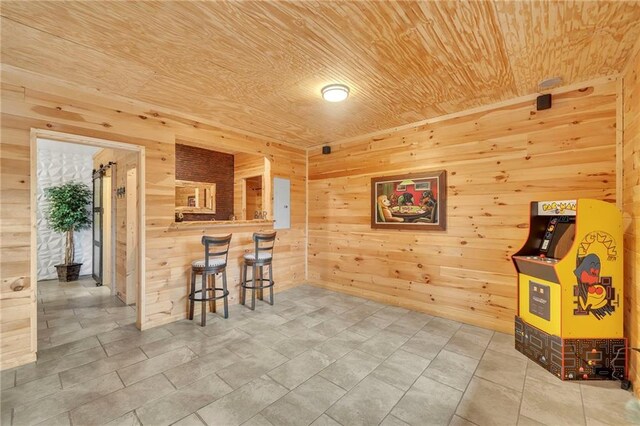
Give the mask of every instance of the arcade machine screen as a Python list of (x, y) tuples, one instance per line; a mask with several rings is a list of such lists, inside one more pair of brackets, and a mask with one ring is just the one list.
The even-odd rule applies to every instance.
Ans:
[(539, 249), (539, 257), (549, 259), (553, 262), (564, 258), (571, 248), (575, 237), (575, 216), (552, 216), (549, 220), (542, 242)]

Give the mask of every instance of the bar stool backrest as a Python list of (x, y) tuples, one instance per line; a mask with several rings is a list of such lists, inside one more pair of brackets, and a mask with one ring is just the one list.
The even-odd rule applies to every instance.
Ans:
[(273, 255), (273, 249), (275, 244), (276, 236), (276, 232), (271, 233), (253, 233), (254, 248), (255, 260), (266, 259), (271, 259)]
[(205, 248), (205, 268), (212, 268), (226, 266), (227, 262), (229, 248), (232, 234), (222, 237), (202, 236), (202, 243)]

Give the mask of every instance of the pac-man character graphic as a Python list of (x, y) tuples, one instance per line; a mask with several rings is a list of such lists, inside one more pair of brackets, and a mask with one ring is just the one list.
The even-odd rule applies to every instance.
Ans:
[(582, 258), (578, 258), (578, 265), (574, 272), (577, 279), (577, 305), (576, 314), (593, 314), (596, 318), (601, 319), (613, 313), (615, 309), (611, 304), (612, 290), (606, 287), (611, 287), (610, 279), (606, 285), (602, 283), (600, 278), (601, 266), (600, 258), (595, 254), (591, 253)]

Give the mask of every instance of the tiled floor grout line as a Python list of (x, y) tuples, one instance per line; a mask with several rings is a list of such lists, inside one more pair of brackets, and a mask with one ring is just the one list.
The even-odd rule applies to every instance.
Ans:
[(525, 361), (525, 367), (523, 381), (521, 396), (519, 403), (518, 410), (518, 415), (517, 424), (521, 423), (520, 422), (521, 415), (522, 403), (524, 399), (525, 388), (526, 386), (529, 363)]
[[(468, 383), (467, 384), (464, 391), (462, 393), (461, 397), (456, 406), (455, 410), (453, 410), (453, 413), (449, 420), (449, 424), (453, 418), (456, 414), (460, 405), (463, 400), (466, 393), (473, 379), (476, 375), (475, 374), (491, 342), (491, 340), (495, 334), (495, 331), (492, 331), (491, 335), (484, 349), (481, 357), (479, 358), (478, 363), (475, 368)], [(465, 420), (470, 421), (469, 420), (461, 416), (458, 416)], [(469, 421), (472, 423), (474, 422)]]
[(588, 425), (585, 407), (584, 402), (584, 398), (582, 386), (580, 384), (578, 385), (580, 392), (580, 399), (583, 412), (584, 424), (584, 425)]
[[(349, 351), (325, 367), (317, 373), (312, 376), (308, 379), (301, 383), (293, 389), (289, 390), (287, 393), (277, 400), (270, 404), (262, 410), (255, 415), (262, 413), (261, 412), (265, 409), (275, 404), (290, 393), (292, 392), (300, 386), (305, 383), (312, 378), (316, 376), (322, 371), (323, 371), (347, 356), (349, 354), (353, 352), (359, 348), (354, 348)], [(314, 419), (314, 421), (316, 420), (324, 414), (331, 418), (326, 412), (349, 392), (349, 390), (345, 389), (341, 386), (330, 381), (331, 380), (325, 379), (327, 380), (345, 391), (345, 394), (335, 402), (323, 412), (319, 414), (319, 416)], [(300, 356), (305, 353), (311, 351), (309, 350), (314, 350), (320, 345), (331, 339), (333, 337), (335, 337), (335, 334), (334, 336), (328, 337), (322, 341), (322, 342), (307, 349), (297, 356)], [(359, 321), (355, 322), (357, 323), (364, 320), (374, 315), (375, 313), (384, 308), (381, 308), (376, 311), (368, 316)], [(287, 387), (280, 383), (275, 379), (273, 379), (270, 375), (269, 377), (277, 383), (286, 388)], [(336, 335), (341, 333), (347, 330), (350, 327), (346, 327), (346, 328), (337, 333)], [(270, 370), (266, 373), (268, 376), (268, 373), (274, 370), (280, 366), (277, 366)], [(376, 336), (378, 334), (376, 333), (377, 334), (368, 338), (366, 339), (368, 340)], [(421, 330), (421, 329), (417, 331), (410, 337), (410, 338), (414, 336), (417, 332)], [(387, 358), (378, 365), (380, 365), (385, 362), (388, 357)], [(368, 373), (367, 375), (360, 381), (364, 380), (364, 378), (368, 377)], [(339, 422), (332, 418), (332, 420), (333, 420), (340, 424)], [(322, 307), (317, 307), (319, 308), (315, 310), (322, 309)], [(329, 321), (331, 319), (327, 319), (327, 320), (321, 322)], [(356, 384), (352, 389), (356, 387), (358, 385)], [(302, 314), (304, 315), (299, 315), (301, 316), (306, 315), (308, 314)], [(362, 337), (367, 337), (365, 336), (359, 335)], [(388, 356), (391, 356), (394, 352), (395, 354), (395, 351), (390, 355)], [(307, 328), (308, 331), (311, 328)], [(382, 329), (378, 331), (381, 331), (385, 329)], [(291, 359), (298, 358), (296, 357), (295, 357)], [(336, 314), (334, 315), (338, 315), (340, 314)], [(354, 334), (358, 334), (356, 333), (354, 332)], [(364, 340), (363, 342), (360, 343), (364, 343)], [(314, 312), (316, 311), (311, 311)], [(296, 318), (292, 319), (293, 320)]]
[[(337, 421), (330, 416), (327, 412), (328, 411), (343, 398), (352, 390), (354, 389), (374, 371), (381, 365), (385, 362), (397, 351), (423, 329), (433, 318), (432, 316), (426, 324), (415, 332), (401, 345), (389, 355), (369, 373), (356, 384), (350, 390), (346, 390), (346, 393), (323, 412), (325, 414), (331, 418), (335, 421)], [(408, 390), (403, 392), (403, 394), (385, 416), (385, 417), (390, 414), (400, 400), (405, 396)], [(380, 332), (385, 329), (381, 329), (378, 333), (361, 343), (364, 343), (369, 340), (377, 336)], [(403, 315), (392, 322), (389, 326), (394, 323), (402, 317), (408, 314), (408, 312)], [(354, 348), (350, 353), (358, 349), (359, 348)], [(373, 316), (373, 314), (366, 318), (365, 319)], [(412, 387), (409, 387), (409, 391), (410, 389)], [(342, 386), (336, 385), (340, 387)], [(380, 308), (383, 309), (385, 308)], [(384, 416), (383, 419), (384, 421)]]
[[(292, 343), (295, 345), (303, 345), (301, 346), (291, 346), (292, 353), (300, 349), (305, 348), (302, 352), (290, 358), (286, 355), (281, 353), (277, 350), (265, 345), (260, 342), (265, 340), (253, 340), (259, 335), (250, 335), (238, 341), (233, 340), (238, 336), (229, 336), (229, 341), (218, 348), (219, 349), (227, 348), (232, 353), (239, 358), (233, 361), (231, 365), (236, 362), (246, 359), (239, 355), (239, 353), (228, 348), (238, 342), (246, 342), (252, 344), (259, 345), (279, 353), (287, 360), (282, 363), (260, 374), (267, 374), (275, 369), (280, 367), (289, 361), (305, 354), (311, 351), (317, 350), (318, 347), (336, 336), (346, 332), (353, 333), (351, 338), (356, 339), (356, 336), (363, 339), (357, 346), (350, 348), (348, 352), (333, 361), (328, 365), (294, 388), (289, 391), (287, 387), (287, 393), (274, 402), (255, 413), (252, 418), (262, 413), (267, 408), (273, 405), (313, 378), (319, 375), (319, 373), (325, 369), (330, 367), (359, 348), (363, 344), (368, 341), (377, 337), (381, 332), (386, 330), (404, 318), (411, 319), (410, 313), (415, 312), (410, 310), (393, 319), (391, 323), (382, 328), (376, 330), (375, 334), (370, 336), (366, 336), (355, 331), (348, 330), (349, 328), (372, 317), (384, 319), (384, 315), (378, 317), (374, 316), (391, 305), (383, 305), (380, 307), (376, 306), (376, 310), (371, 312), (368, 316), (358, 320), (347, 327), (335, 333), (336, 325), (340, 326), (340, 321), (330, 324), (324, 328), (318, 328), (318, 330), (322, 330), (324, 339), (322, 342), (316, 343), (311, 346), (307, 347), (303, 337), (302, 341)], [(66, 368), (66, 369), (56, 373), (60, 389), (50, 394), (43, 397), (39, 397), (34, 401), (29, 401), (29, 403), (37, 401), (41, 399), (49, 398), (65, 390), (62, 385), (62, 373), (67, 370), (71, 369), (109, 358), (106, 348), (106, 345), (128, 339), (134, 336), (129, 337), (127, 332), (122, 333), (116, 331), (121, 329), (126, 330), (130, 324), (120, 325), (117, 320), (118, 313), (122, 312), (125, 319), (127, 314), (122, 310), (116, 309), (121, 307), (114, 305), (107, 301), (101, 301), (97, 304), (96, 309), (105, 311), (116, 327), (110, 330), (98, 332), (94, 335), (88, 336), (86, 338), (94, 336), (97, 340), (98, 345), (94, 346), (95, 349), (99, 345), (102, 351), (95, 351), (102, 354), (107, 358), (102, 358), (83, 364), (67, 367), (66, 364), (55, 364), (56, 361), (62, 360), (65, 356), (91, 350), (92, 348), (84, 349), (81, 351), (66, 353), (68, 349), (64, 349), (60, 352), (54, 352), (50, 355), (57, 357), (48, 360), (54, 362), (42, 370), (35, 370), (39, 373), (50, 371), (49, 368)], [(297, 305), (292, 301), (298, 298), (306, 299), (313, 297), (329, 297), (325, 300), (323, 300), (324, 306), (319, 302), (321, 306), (313, 305), (309, 305), (315, 308), (314, 311), (306, 312), (306, 308), (299, 308), (305, 312), (292, 318), (287, 318), (281, 315), (277, 312), (270, 312), (269, 309), (263, 309), (256, 311), (255, 316), (242, 314), (237, 320), (239, 324), (245, 320), (250, 320), (259, 323), (263, 315), (266, 315), (265, 329), (272, 328), (276, 331), (279, 326), (299, 320), (303, 316), (309, 315), (317, 311), (326, 309), (328, 305), (332, 303), (336, 306), (340, 305), (335, 298), (330, 302), (331, 296), (338, 293), (322, 288), (326, 293), (301, 292), (295, 294), (301, 296), (293, 296), (289, 298), (279, 300), (284, 301), (291, 301), (292, 305), (289, 309), (292, 309), (292, 313), (300, 311), (296, 309)], [(457, 403), (452, 415), (448, 418), (450, 423), (456, 415), (456, 413), (469, 390), (469, 387), (472, 381), (477, 378), (504, 388), (509, 388), (509, 387), (496, 382), (491, 379), (492, 375), (489, 373), (489, 379), (477, 376), (478, 370), (485, 357), (490, 352), (495, 353), (492, 357), (497, 355), (507, 357), (505, 360), (513, 358), (517, 359), (517, 353), (505, 353), (501, 347), (506, 346), (506, 336), (503, 336), (495, 342), (500, 345), (490, 349), (493, 339), (499, 334), (492, 331), (488, 338), (488, 342), (482, 351), (482, 353), (471, 375), (471, 377), (467, 383), (460, 399)], [(430, 319), (418, 329), (411, 334), (404, 334), (403, 330), (401, 326), (395, 327), (388, 333), (393, 333), (404, 337), (408, 337), (403, 343), (392, 351), (388, 356), (379, 358), (382, 360), (374, 368), (353, 386), (349, 390), (345, 389), (338, 385), (335, 386), (343, 389), (344, 394), (315, 418), (313, 421), (316, 421), (324, 415), (341, 425), (341, 423), (326, 413), (333, 407), (346, 397), (346, 395), (362, 383), (366, 379), (372, 376), (373, 372), (385, 363), (405, 345), (428, 326), (434, 320), (440, 317), (430, 315)], [(448, 336), (447, 340), (438, 350), (432, 359), (429, 360), (429, 364), (422, 370), (408, 387), (406, 391), (399, 388), (397, 384), (391, 384), (392, 380), (380, 379), (383, 383), (403, 392), (391, 409), (384, 414), (381, 421), (393, 415), (391, 414), (402, 399), (406, 397), (407, 393), (412, 389), (416, 382), (420, 379), (431, 364), (443, 351), (450, 342), (453, 337), (461, 330), (461, 325), (456, 329), (454, 333)], [(152, 359), (141, 347), (161, 340), (180, 336), (183, 330), (189, 330), (186, 325), (177, 324), (174, 328), (170, 326), (162, 329), (166, 331), (167, 337), (160, 339), (145, 343), (135, 342), (139, 345), (134, 347), (140, 350), (147, 359), (120, 368), (120, 369), (139, 364), (147, 360)], [(361, 302), (344, 309), (340, 308), (341, 313), (332, 312), (332, 316), (324, 317), (325, 319), (318, 324), (314, 324), (310, 327), (306, 326), (304, 330), (292, 335), (283, 335), (282, 340), (293, 339), (296, 335), (304, 333), (325, 322), (339, 319), (346, 315), (348, 316), (350, 310), (361, 306), (365, 306), (367, 302)], [(59, 303), (55, 301), (55, 296), (45, 298), (51, 301), (54, 307), (48, 307), (43, 303), (44, 306), (38, 310), (38, 315), (46, 315), (48, 309), (50, 316), (56, 316), (57, 312), (69, 309), (73, 310), (73, 320), (80, 322), (79, 318), (76, 317), (78, 309), (84, 309), (82, 308), (66, 308), (64, 303)], [(525, 392), (528, 375), (533, 367), (527, 362), (524, 369), (524, 379), (520, 391), (521, 395), (518, 401), (517, 412), (517, 419), (516, 424), (520, 424), (521, 419), (526, 416), (521, 415), (522, 408), (525, 403)], [(236, 329), (243, 334), (242, 328), (233, 326), (227, 330), (224, 323), (220, 323), (220, 327), (211, 328), (212, 336), (202, 333), (202, 339), (209, 339), (215, 341), (218, 335), (226, 333)], [(586, 423), (587, 417), (585, 406), (586, 401), (592, 398), (591, 396), (587, 397), (582, 386), (579, 386), (580, 390), (580, 401), (583, 411), (584, 422)], [(162, 375), (164, 380), (170, 381), (171, 386), (170, 394), (181, 390), (170, 380), (166, 373), (169, 370), (167, 369), (153, 375)], [(98, 338), (98, 335), (105, 334), (105, 340), (108, 333), (113, 331), (117, 333), (108, 335), (110, 339), (123, 334), (125, 336), (104, 344), (102, 339)], [(12, 379), (13, 383), (12, 388), (5, 389), (7, 391), (18, 386), (17, 376), (20, 371), (18, 366), (13, 373)], [(197, 409), (183, 417), (183, 419), (192, 415), (204, 424), (207, 424), (203, 417), (198, 414)], [(16, 418), (21, 417), (21, 413), (16, 417), (16, 408), (22, 406), (21, 405), (11, 407), (10, 420), (12, 424)], [(70, 424), (72, 423), (70, 412), (75, 409), (92, 402), (98, 398), (96, 398), (79, 406), (65, 412)], [(207, 403), (207, 405), (219, 400), (230, 393), (245, 386), (250, 382), (241, 385), (226, 394), (216, 398), (213, 402)], [(123, 387), (121, 390), (127, 388), (117, 368), (111, 372), (115, 372)], [(36, 380), (44, 379), (51, 376), (49, 375), (35, 378), (19, 385), (21, 386), (28, 384)], [(219, 370), (212, 373), (211, 376), (216, 376), (223, 384), (232, 387), (217, 374)], [(84, 319), (88, 322), (87, 327), (80, 325), (83, 330), (93, 326), (92, 322), (95, 318)], [(192, 340), (190, 336), (184, 341), (194, 341), (194, 344), (198, 344), (200, 337), (194, 335)], [(50, 346), (45, 349), (54, 348), (67, 344), (72, 344), (77, 341), (70, 341), (54, 346)], [(136, 410), (141, 407), (136, 407), (132, 409), (134, 418), (141, 422)], [(346, 344), (352, 344), (346, 340), (339, 344), (338, 348), (346, 349)], [(152, 399), (146, 400), (139, 406), (142, 406), (150, 402), (155, 401), (159, 398), (154, 396)], [(204, 356), (196, 353), (194, 358), (186, 362), (194, 361), (200, 359)], [(442, 383), (440, 380), (433, 378), (436, 382), (448, 387), (453, 387), (445, 383)], [(33, 373), (27, 370), (23, 376), (28, 378)], [(353, 321), (353, 317), (343, 318), (344, 322), (349, 322)], [(91, 311), (81, 311), (81, 315), (91, 315)], [(89, 359), (92, 356), (84, 357), (80, 356), (77, 361)], [(494, 371), (495, 367), (490, 364), (486, 366), (491, 369), (485, 371)], [(420, 348), (424, 344), (418, 341), (416, 348)], [(70, 303), (74, 304), (78, 301), (71, 299), (67, 299)], [(114, 309), (115, 314), (108, 313), (107, 309)], [(65, 326), (65, 321), (61, 321), (59, 328)], [(466, 352), (462, 347), (460, 352), (452, 351), (460, 354)], [(476, 418), (474, 414), (470, 412), (468, 413), (472, 418)], [(276, 380), (272, 378), (271, 379), (276, 383), (285, 387)], [(280, 323), (277, 317), (281, 317), (284, 322)], [(118, 391), (114, 391), (102, 396), (107, 396)], [(428, 346), (429, 338), (423, 343)], [(243, 352), (242, 348), (239, 347), (235, 349)], [(211, 375), (207, 375), (197, 379), (199, 380)], [(49, 322), (54, 320), (47, 320), (47, 327), (49, 326)], [(164, 352), (155, 356), (159, 356), (168, 352)], [(77, 340), (79, 341), (86, 337), (81, 337)], [(461, 416), (460, 419), (469, 420)], [(361, 332), (367, 329), (362, 327)], [(306, 324), (313, 322), (311, 321), (303, 323)], [(182, 346), (189, 347), (186, 343)], [(162, 367), (165, 364), (157, 364)], [(60, 413), (60, 419), (62, 419), (62, 413)], [(125, 322), (128, 320), (124, 319), (121, 321)], [(98, 323), (102, 323), (102, 321), (95, 321)], [(522, 372), (519, 371), (518, 378)], [(330, 334), (330, 336), (325, 335), (324, 333)], [(100, 295), (95, 295), (95, 297), (100, 297)], [(276, 314), (276, 318), (271, 316)], [(420, 356), (412, 352), (409, 353)], [(74, 348), (73, 345), (68, 348)], [(363, 352), (369, 355), (369, 352)], [(349, 298), (344, 301), (348, 302)], [(110, 322), (105, 320), (104, 323)], [(312, 341), (313, 337), (309, 336)], [(64, 338), (57, 341), (65, 340)], [(349, 304), (345, 302), (345, 306)], [(158, 346), (159, 350), (162, 347)], [(75, 385), (80, 385), (80, 382)], [(363, 312), (367, 310), (364, 308)], [(71, 330), (70, 334), (74, 332)], [(136, 341), (133, 339), (132, 343)], [(489, 362), (496, 362), (494, 360)], [(61, 297), (65, 297), (63, 294)], [(106, 374), (112, 374), (110, 372)], [(185, 363), (179, 364), (184, 365)], [(324, 310), (322, 314), (324, 315)], [(133, 348), (128, 350), (133, 350)], [(174, 350), (179, 348), (174, 348)], [(46, 343), (50, 344), (51, 342)]]

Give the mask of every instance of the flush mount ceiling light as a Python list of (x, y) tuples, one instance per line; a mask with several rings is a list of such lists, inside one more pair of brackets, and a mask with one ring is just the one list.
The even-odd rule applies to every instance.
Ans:
[(349, 93), (349, 89), (346, 85), (340, 84), (332, 84), (326, 86), (321, 89), (323, 99), (329, 102), (339, 102), (344, 101), (348, 97)]

